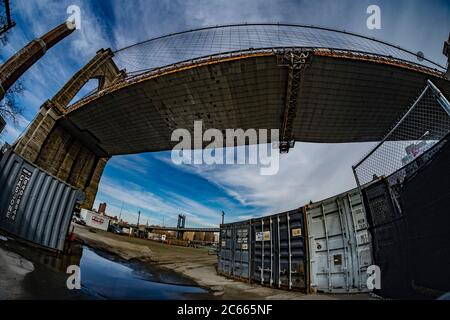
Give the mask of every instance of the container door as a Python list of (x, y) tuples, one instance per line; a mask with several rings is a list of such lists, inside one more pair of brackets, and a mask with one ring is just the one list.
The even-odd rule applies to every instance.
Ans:
[(232, 273), (232, 250), (233, 246), (232, 235), (232, 230), (231, 226), (227, 225), (228, 226), (222, 226), (220, 232), (220, 242), (219, 265), (219, 271), (224, 274), (231, 275)]
[(368, 224), (361, 197), (359, 192), (351, 192), (341, 199), (344, 213), (347, 221), (350, 238), (350, 249), (351, 251), (353, 264), (349, 274), (352, 278), (350, 290), (354, 288), (358, 291), (367, 291), (367, 270), (368, 266), (372, 265), (372, 260), (371, 243), (368, 228)]
[(311, 272), (311, 286), (321, 291), (331, 292), (335, 289), (344, 289), (348, 288), (348, 273), (346, 272), (348, 263), (346, 254), (348, 250), (347, 244), (342, 235), (342, 225), (336, 202), (332, 201), (327, 203), (321, 203), (308, 211), (310, 242), (310, 249), (313, 256), (310, 260)]
[(261, 283), (261, 284), (272, 285), (273, 283), (273, 246), (272, 223), (272, 218), (263, 218), (261, 219), (253, 220), (252, 226), (253, 232), (253, 266), (252, 279)]
[(305, 256), (304, 239), (304, 226), (302, 213), (297, 210), (280, 214), (269, 218), (269, 225), (271, 229), (271, 233), (272, 237), (271, 246), (267, 252), (271, 253), (271, 281), (274, 286), (283, 288), (305, 290), (306, 286)]
[(249, 240), (250, 233), (250, 229), (249, 225), (236, 225), (234, 229), (234, 245), (232, 264), (232, 275), (241, 278), (249, 279), (250, 274), (249, 267), (249, 250), (250, 238)]
[(306, 289), (306, 268), (305, 266), (306, 262), (305, 255), (304, 226), (304, 217), (302, 212), (297, 210), (287, 214), (287, 235), (289, 248), (287, 249), (290, 256), (290, 277), (289, 282), (290, 288), (304, 290)]
[(359, 195), (356, 191), (351, 193), (340, 195), (312, 205), (307, 207), (307, 214), (310, 242), (309, 241), (310, 253), (311, 287), (323, 292), (349, 292), (366, 290), (366, 267), (371, 264), (370, 246), (367, 229), (367, 224)]

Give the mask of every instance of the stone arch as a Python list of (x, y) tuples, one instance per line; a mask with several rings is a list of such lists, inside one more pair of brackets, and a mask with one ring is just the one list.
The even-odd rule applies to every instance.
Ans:
[(90, 79), (98, 79), (98, 91), (125, 79), (125, 71), (119, 70), (112, 59), (114, 55), (110, 49), (100, 49), (93, 58), (68, 81), (54, 97), (43, 104), (36, 116), (25, 131), (14, 144), (14, 151), (30, 162), (38, 166), (64, 181), (84, 191), (87, 198), (82, 207), (91, 208), (94, 201), (101, 175), (108, 159), (105, 154), (91, 145), (84, 144), (83, 137), (75, 135), (68, 124), (64, 122), (64, 116), (67, 112), (69, 104), (76, 95)]

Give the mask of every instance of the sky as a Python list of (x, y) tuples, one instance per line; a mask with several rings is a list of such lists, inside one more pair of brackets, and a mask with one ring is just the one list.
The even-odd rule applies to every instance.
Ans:
[[(118, 49), (165, 34), (202, 27), (234, 23), (286, 23), (322, 26), (359, 33), (398, 45), (413, 52), (422, 51), (427, 58), (445, 66), (447, 60), (442, 54), (442, 46), (450, 31), (450, 1), (420, 1), (416, 0), (384, 1), (313, 0), (309, 1), (255, 0), (168, 0), (98, 1), (76, 0), (11, 0), (13, 17), (18, 25), (8, 32), (8, 43), (0, 46), (0, 64), (31, 40), (40, 36), (67, 19), (67, 7), (74, 4), (81, 8), (81, 28), (59, 43), (25, 73), (20, 80), (26, 89), (16, 99), (24, 111), (17, 124), (9, 123), (0, 137), (0, 142), (13, 143), (33, 118), (44, 101), (52, 97), (70, 78), (78, 70), (91, 59), (100, 48)], [(320, 200), (356, 187), (351, 168), (372, 146), (372, 143), (332, 144), (297, 143), (289, 153), (281, 155), (279, 173), (271, 176), (261, 176), (258, 165), (187, 166), (174, 164), (170, 158), (170, 152), (163, 152), (114, 157), (109, 161), (102, 178), (95, 203), (96, 208), (100, 202), (108, 202), (107, 214), (120, 216), (131, 223), (136, 223), (139, 210), (141, 213), (141, 223), (175, 225), (178, 214), (186, 214), (186, 226), (217, 226), (221, 219), (221, 210), (225, 211), (226, 223), (291, 210), (311, 201)], [(381, 30), (369, 30), (366, 25), (367, 6), (377, 4), (381, 10)], [(93, 89), (88, 85), (75, 99)]]

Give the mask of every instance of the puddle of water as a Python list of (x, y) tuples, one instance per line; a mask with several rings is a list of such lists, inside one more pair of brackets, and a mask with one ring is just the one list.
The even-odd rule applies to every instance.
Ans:
[(153, 275), (149, 272), (139, 272), (123, 264), (108, 259), (99, 255), (95, 251), (83, 246), (83, 250), (80, 264), (81, 276), (81, 284), (83, 289), (94, 295), (108, 299), (156, 299), (160, 300), (177, 299), (187, 299), (188, 295), (205, 294), (208, 292), (200, 287), (163, 283), (155, 281), (156, 275)]

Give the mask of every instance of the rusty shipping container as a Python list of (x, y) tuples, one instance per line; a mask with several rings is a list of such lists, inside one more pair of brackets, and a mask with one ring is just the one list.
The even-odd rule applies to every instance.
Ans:
[(0, 228), (5, 231), (20, 238), (50, 249), (63, 250), (66, 237), (75, 205), (84, 199), (83, 193), (28, 162), (10, 150), (8, 150), (0, 157)]
[(306, 247), (305, 241), (304, 216), (302, 210), (294, 210), (257, 219), (253, 219), (242, 222), (221, 225), (219, 261), (218, 267), (219, 273), (229, 276), (274, 287), (306, 291), (308, 287), (307, 282), (308, 278), (307, 274)]

